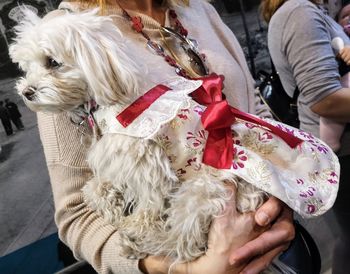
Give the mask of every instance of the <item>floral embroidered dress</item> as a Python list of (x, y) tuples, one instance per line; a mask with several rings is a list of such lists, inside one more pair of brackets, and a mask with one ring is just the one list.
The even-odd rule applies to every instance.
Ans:
[[(285, 133), (297, 138), (302, 141), (299, 145), (293, 148), (282, 139), (264, 126), (237, 118), (230, 128), (233, 140), (233, 158), (228, 169), (221, 170), (225, 172), (231, 172), (251, 184), (283, 201), (290, 207), (304, 217), (309, 217), (321, 215), (333, 206), (338, 190), (339, 172), (339, 165), (337, 157), (327, 145), (310, 134), (278, 122), (267, 119), (262, 119)], [(94, 113), (96, 122), (103, 134), (110, 133), (122, 134), (138, 138), (154, 140), (163, 148), (169, 159), (173, 168), (180, 180), (186, 180), (209, 171), (206, 165), (202, 160), (208, 138), (208, 132), (203, 126), (201, 119), (203, 114), (207, 107), (198, 103), (188, 95), (199, 88), (204, 83), (200, 80), (188, 80), (181, 78), (175, 78), (161, 85), (168, 88), (155, 98), (140, 113), (134, 114), (133, 107), (140, 108), (140, 101), (123, 110), (117, 107), (102, 107)], [(122, 112), (128, 122), (123, 124), (116, 119)], [(149, 100), (143, 98), (141, 104)], [(220, 154), (220, 150), (215, 152)]]

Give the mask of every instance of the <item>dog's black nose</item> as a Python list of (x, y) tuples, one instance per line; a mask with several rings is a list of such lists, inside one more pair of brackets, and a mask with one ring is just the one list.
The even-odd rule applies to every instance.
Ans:
[(35, 92), (35, 88), (31, 86), (28, 87), (22, 92), (25, 97), (30, 101), (32, 101), (34, 98)]

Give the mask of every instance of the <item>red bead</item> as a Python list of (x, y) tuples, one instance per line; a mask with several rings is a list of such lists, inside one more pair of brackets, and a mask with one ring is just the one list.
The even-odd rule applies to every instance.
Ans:
[(175, 22), (175, 27), (182, 27), (182, 26), (181, 22), (177, 19), (173, 22)]
[(181, 35), (186, 37), (188, 34), (188, 32), (185, 28), (181, 27), (180, 28), (180, 33)]
[(177, 18), (177, 15), (175, 11), (174, 10), (170, 10), (169, 13), (170, 17), (174, 19)]
[(176, 66), (176, 61), (172, 58), (169, 56), (165, 56), (165, 61), (169, 63), (169, 65), (174, 66)]
[(141, 23), (141, 18), (136, 16), (134, 17), (132, 17), (132, 27), (135, 31), (139, 33), (142, 32), (143, 26), (142, 21)]

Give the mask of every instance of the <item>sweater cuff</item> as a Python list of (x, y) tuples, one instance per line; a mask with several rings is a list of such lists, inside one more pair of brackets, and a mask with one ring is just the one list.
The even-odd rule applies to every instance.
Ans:
[(139, 269), (139, 260), (133, 260), (124, 258), (120, 256), (120, 240), (119, 233), (115, 232), (111, 237), (106, 243), (101, 252), (102, 252), (101, 256), (107, 263), (108, 261), (108, 266), (104, 266), (102, 261), (101, 272), (103, 274), (111, 273), (118, 274), (126, 274), (124, 273), (133, 274), (144, 274)]

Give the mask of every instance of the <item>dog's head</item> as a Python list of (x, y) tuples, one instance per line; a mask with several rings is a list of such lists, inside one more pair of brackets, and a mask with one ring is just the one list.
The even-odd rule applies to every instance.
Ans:
[(121, 33), (109, 17), (97, 16), (97, 11), (75, 14), (62, 11), (57, 11), (48, 15), (42, 19), (28, 9), (24, 9), (24, 20), (15, 28), (16, 38), (10, 47), (9, 51), (11, 59), (24, 71), (25, 76), (20, 79), (17, 84), (17, 89), (27, 105), (34, 111), (70, 111), (92, 98), (100, 105), (109, 105), (128, 102), (137, 88), (137, 79), (138, 69), (127, 53), (131, 49), (127, 49)]

